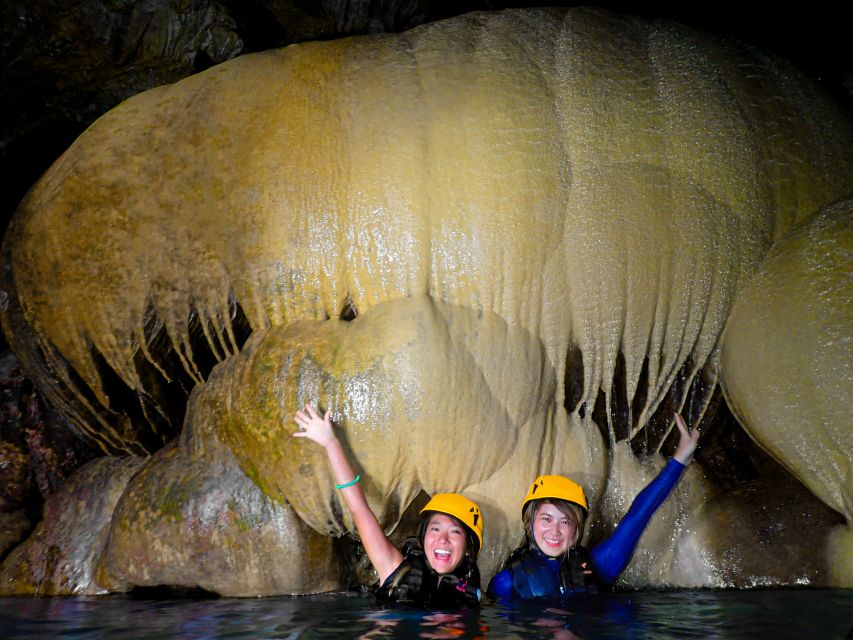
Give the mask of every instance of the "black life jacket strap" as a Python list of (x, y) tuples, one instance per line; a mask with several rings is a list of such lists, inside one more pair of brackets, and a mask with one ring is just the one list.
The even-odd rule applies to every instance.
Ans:
[(404, 560), (377, 590), (377, 597), (388, 602), (399, 602), (427, 608), (433, 607), (440, 608), (478, 605), (480, 600), (479, 575), (475, 567), (471, 575), (461, 578), (452, 574), (438, 574), (429, 566), (424, 553), (416, 541), (409, 541), (404, 547)]

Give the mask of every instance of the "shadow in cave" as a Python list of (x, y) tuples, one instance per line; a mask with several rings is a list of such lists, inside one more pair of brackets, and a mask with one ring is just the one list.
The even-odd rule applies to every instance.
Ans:
[[(197, 382), (185, 367), (156, 311), (151, 304), (145, 314), (144, 334), (150, 359), (138, 348), (134, 356), (134, 366), (144, 391), (132, 389), (93, 346), (90, 350), (109, 406), (103, 407), (86, 382), (55, 349), (49, 354), (42, 352), (33, 336), (27, 332), (30, 353), (38, 360), (32, 364), (38, 370), (29, 374), (37, 381), (40, 376), (49, 376), (53, 387), (68, 411), (76, 413), (84, 423), (94, 425), (107, 423), (118, 435), (122, 442), (110, 442), (106, 438), (98, 439), (98, 427), (92, 426), (85, 435), (96, 442), (107, 455), (143, 454), (155, 452), (181, 432), (189, 396)], [(224, 348), (211, 345), (207, 335), (216, 341), (217, 330), (209, 320), (206, 333), (199, 313), (192, 309), (188, 318), (187, 336), (197, 379), (206, 380), (212, 370), (228, 353)], [(253, 331), (240, 305), (231, 295), (229, 302), (229, 320), (232, 328), (233, 344), (230, 348), (239, 352)], [(61, 377), (52, 372), (58, 367), (62, 369)]]
[[(727, 406), (721, 388), (711, 367), (704, 366), (688, 384), (689, 374), (695, 365), (689, 357), (677, 374), (667, 393), (645, 424), (630, 441), (633, 452), (640, 458), (659, 450), (666, 457), (674, 453), (678, 439), (678, 431), (671, 427), (673, 415), (684, 397), (682, 412), (690, 427), (698, 427), (704, 432), (694, 458), (700, 464), (707, 479), (719, 490), (730, 491), (745, 483), (762, 478), (773, 478), (799, 482), (784, 467), (758, 446), (737, 421)], [(610, 398), (610, 409), (616, 441), (628, 439), (637, 426), (639, 416), (647, 398), (649, 358), (644, 361), (636, 392), (629, 405), (627, 396), (625, 358), (621, 352), (617, 356)], [(582, 402), (584, 386), (583, 352), (574, 344), (567, 357), (564, 406), (569, 413), (577, 410), (581, 417), (585, 417), (590, 408)], [(591, 416), (601, 433), (606, 447), (612, 446), (607, 423), (607, 395), (599, 388)]]
[[(186, 369), (165, 327), (157, 318), (153, 308), (149, 308), (146, 317), (145, 337), (151, 357), (157, 364), (152, 363), (140, 349), (135, 355), (134, 364), (145, 393), (130, 389), (108, 365), (100, 371), (105, 387), (111, 384), (110, 404), (127, 415), (139, 440), (148, 452), (153, 452), (180, 433), (184, 420), (188, 397), (197, 383)], [(215, 337), (218, 333), (210, 320), (204, 328), (201, 315), (193, 309), (188, 318), (189, 350), (199, 378), (206, 381), (213, 368), (228, 355), (221, 344), (218, 349), (207, 336)], [(229, 320), (233, 332), (234, 348), (239, 352), (253, 332), (241, 307), (232, 295), (229, 300)]]
[(220, 599), (219, 594), (204, 589), (199, 587), (186, 587), (167, 585), (159, 585), (148, 587), (135, 587), (127, 594), (130, 599), (137, 600), (170, 600), (181, 599), (204, 600)]

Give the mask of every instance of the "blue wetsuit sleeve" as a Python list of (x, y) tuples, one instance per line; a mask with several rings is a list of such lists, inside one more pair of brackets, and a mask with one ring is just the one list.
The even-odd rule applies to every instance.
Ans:
[(488, 589), (488, 594), (494, 598), (498, 599), (505, 602), (509, 600), (511, 595), (512, 580), (511, 571), (508, 569), (504, 569), (495, 574), (490, 583)]
[(594, 547), (590, 552), (590, 558), (597, 577), (608, 586), (614, 583), (630, 561), (641, 535), (655, 512), (670, 494), (680, 478), (685, 466), (672, 458), (667, 465), (649, 485), (640, 492), (633, 502), (629, 510), (619, 523), (611, 536)]

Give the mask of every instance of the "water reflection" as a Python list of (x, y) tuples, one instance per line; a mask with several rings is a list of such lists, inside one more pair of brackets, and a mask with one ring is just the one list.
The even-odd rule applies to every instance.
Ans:
[(402, 610), (398, 608), (369, 613), (359, 621), (373, 624), (372, 628), (357, 637), (361, 639), (399, 637), (414, 637), (432, 639), (450, 639), (463, 638), (480, 639), (489, 637), (489, 627), (480, 616), (478, 611), (446, 612), (425, 612), (414, 610)]
[(97, 598), (0, 598), (0, 636), (11, 639), (50, 638), (85, 640), (107, 638), (125, 640), (171, 638), (193, 640), (215, 638), (325, 639), (330, 638), (429, 638), (598, 640), (612, 638), (664, 639), (715, 638), (735, 639), (846, 638), (853, 624), (853, 590), (813, 590), (805, 591), (694, 591), (616, 594), (578, 597), (558, 608), (530, 605), (519, 607), (486, 606), (479, 610), (432, 612), (406, 608), (382, 608), (370, 597), (339, 594), (296, 598), (235, 599), (144, 599), (116, 596)]

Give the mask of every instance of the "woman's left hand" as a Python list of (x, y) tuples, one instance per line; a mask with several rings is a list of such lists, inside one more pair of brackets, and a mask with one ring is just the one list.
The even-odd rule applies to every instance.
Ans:
[(692, 459), (697, 446), (700, 435), (699, 429), (695, 428), (689, 432), (683, 417), (677, 413), (675, 415), (676, 424), (680, 433), (679, 441), (673, 458), (684, 465), (688, 465)]

